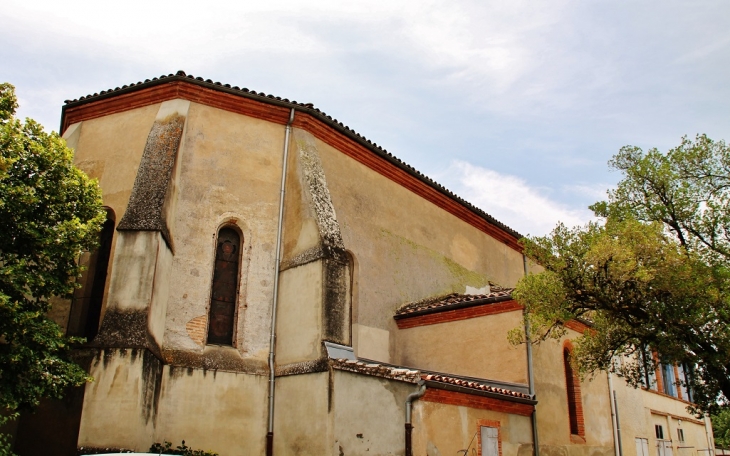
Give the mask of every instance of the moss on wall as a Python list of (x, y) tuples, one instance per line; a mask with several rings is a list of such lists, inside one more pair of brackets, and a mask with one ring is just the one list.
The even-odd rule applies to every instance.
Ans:
[(409, 263), (417, 263), (423, 269), (431, 272), (434, 279), (439, 278), (440, 287), (433, 295), (447, 294), (456, 292), (464, 293), (467, 286), (478, 288), (485, 287), (491, 283), (488, 277), (468, 269), (455, 261), (439, 252), (396, 234), (382, 227), (379, 234), (383, 242), (391, 246), (387, 253), (389, 256), (388, 260), (394, 264), (394, 269), (393, 279), (396, 283), (396, 288), (402, 290), (401, 299), (398, 304), (408, 301), (413, 300), (413, 296), (409, 293), (413, 274), (413, 268), (409, 267)]

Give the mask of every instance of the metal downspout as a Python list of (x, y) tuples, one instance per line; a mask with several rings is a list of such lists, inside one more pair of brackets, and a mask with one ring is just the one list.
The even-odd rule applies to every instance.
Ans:
[(289, 143), (291, 128), (295, 113), (295, 109), (291, 108), (289, 119), (286, 124), (283, 157), (279, 210), (276, 247), (275, 252), (275, 267), (273, 299), (272, 306), (270, 336), (270, 347), (269, 351), (268, 364), (270, 372), (269, 383), (268, 424), (266, 440), (266, 456), (273, 456), (274, 405), (275, 395), (275, 358), (276, 324), (278, 294), (281, 245), (282, 240), (283, 220), (283, 216), (285, 197), (285, 188), (288, 159)]
[(716, 456), (716, 449), (714, 443), (714, 434), (709, 414), (705, 414), (704, 417), (705, 428), (707, 439), (709, 452), (709, 456)]
[(412, 431), (413, 427), (411, 423), (411, 411), (412, 403), (424, 395), (426, 391), (425, 381), (421, 380), (418, 382), (419, 388), (416, 392), (414, 392), (408, 395), (405, 404), (406, 409), (405, 428), (405, 456), (413, 456), (412, 447)]
[[(529, 321), (525, 318), (525, 332), (527, 343), (528, 383), (529, 393), (533, 400), (535, 398), (534, 378), (533, 359), (531, 338)], [(534, 456), (539, 456), (539, 445), (537, 419), (536, 412), (536, 408), (534, 408), (531, 415), (531, 420), (534, 449)], [(524, 276), (528, 275), (527, 258), (523, 253), (523, 266)]]
[(611, 407), (612, 422), (614, 443), (614, 450), (615, 456), (622, 456), (622, 447), (620, 433), (620, 429), (617, 404), (615, 392), (613, 386), (611, 371), (607, 373), (608, 379), (609, 395), (609, 399)]

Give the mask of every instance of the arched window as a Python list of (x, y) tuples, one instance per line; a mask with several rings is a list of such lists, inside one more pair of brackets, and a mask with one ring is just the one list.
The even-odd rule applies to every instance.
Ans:
[(107, 219), (104, 223), (100, 234), (99, 245), (96, 251), (89, 253), (85, 261), (87, 267), (87, 271), (82, 277), (82, 287), (74, 292), (70, 318), (67, 332), (70, 335), (84, 337), (89, 342), (97, 335), (99, 327), (110, 257), (115, 225), (115, 219), (114, 212), (107, 207)]
[(230, 227), (224, 227), (219, 230), (216, 246), (216, 252), (210, 304), (207, 344), (233, 345), (234, 325), (236, 315), (240, 264), (241, 237), (237, 231)]
[(571, 364), (571, 347), (567, 344), (563, 350), (563, 357), (565, 373), (570, 429), (571, 435), (577, 436), (584, 438), (585, 432), (583, 416), (582, 401), (580, 387), (580, 380), (573, 368)]

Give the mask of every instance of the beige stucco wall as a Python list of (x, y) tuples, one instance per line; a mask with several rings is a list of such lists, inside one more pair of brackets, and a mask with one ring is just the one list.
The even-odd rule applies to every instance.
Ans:
[(175, 250), (166, 323), (165, 348), (202, 352), (203, 347), (190, 338), (185, 325), (195, 318), (207, 315), (215, 249), (215, 235), (222, 224), (236, 225), (243, 234), (243, 249), (238, 298), (239, 302), (235, 345), (243, 357), (265, 360), (268, 353), (268, 335), (271, 303), (273, 295), (274, 257), (284, 130), (283, 126), (191, 102), (182, 145), (177, 157), (180, 163), (176, 181), (177, 190), (174, 240)]
[(297, 267), (282, 272), (280, 278), (279, 305), (277, 312), (277, 364), (282, 365), (316, 359), (320, 357), (322, 352), (321, 334), (322, 320), (322, 277), (323, 267), (320, 260)]
[[(273, 263), (284, 130), (281, 126), (193, 103), (186, 111), (187, 119), (164, 209), (175, 255), (158, 232), (115, 232), (106, 305), (124, 311), (136, 310), (147, 313), (149, 333), (162, 345), (163, 353), (178, 352), (170, 357), (214, 369), (219, 360), (259, 374), (264, 368), (268, 352), (268, 336), (274, 272)], [(186, 439), (188, 444), (211, 449), (222, 454), (261, 454), (265, 443), (267, 379), (259, 375), (165, 366), (165, 375), (152, 374), (142, 363), (143, 355), (132, 357), (124, 350), (109, 350), (91, 368), (96, 381), (87, 387), (79, 445), (117, 447), (147, 450), (153, 441)], [(115, 210), (117, 222), (123, 217), (150, 130), (161, 105), (155, 105), (84, 122), (68, 129), (68, 143), (76, 149), (76, 163), (89, 174), (99, 179), (105, 204)], [(235, 347), (205, 347), (190, 337), (186, 324), (197, 317), (207, 318), (217, 230), (224, 224), (236, 226), (243, 235)], [(150, 405), (150, 382), (156, 378), (152, 399), (155, 407)], [(186, 357), (186, 353), (200, 355), (199, 361)]]
[(413, 445), (414, 455), (441, 456), (460, 454), (458, 451), (469, 448), (469, 455), (473, 454), (471, 449), (476, 449), (478, 444), (477, 433), (479, 429), (478, 420), (492, 420), (500, 423), (500, 438), (502, 445), (502, 456), (528, 456), (532, 454), (532, 430), (529, 417), (487, 410), (430, 402), (421, 400), (414, 403), (413, 414)]
[(79, 124), (70, 126), (64, 134), (68, 145), (74, 149), (74, 160), (76, 165), (90, 177), (98, 179), (102, 192), (104, 204), (112, 208), (116, 212), (118, 222), (126, 209), (150, 129), (159, 110), (160, 103), (85, 121)]
[(340, 371), (334, 371), (334, 406), (332, 410), (334, 426), (334, 446), (331, 452), (332, 456), (347, 455), (403, 455), (404, 449), (405, 401), (408, 395), (418, 390), (416, 384), (361, 375)]
[[(160, 103), (145, 107), (88, 120), (71, 125), (63, 134), (68, 146), (74, 150), (74, 164), (82, 170), (92, 179), (97, 179), (102, 190), (102, 202), (114, 212), (118, 224), (127, 206), (150, 129), (160, 108)], [(70, 310), (70, 301), (57, 304), (52, 319), (65, 327), (68, 323), (68, 314)], [(101, 317), (103, 318), (107, 306), (108, 288), (112, 277), (108, 274)], [(117, 236), (113, 237), (110, 258), (114, 258)]]
[[(632, 456), (636, 454), (635, 439), (640, 438), (648, 439), (650, 452), (656, 453), (657, 443), (654, 425), (658, 424), (663, 426), (664, 438), (672, 441), (673, 453), (680, 456), (706, 456), (708, 445), (707, 436), (703, 418), (699, 418), (689, 413), (686, 408), (688, 403), (650, 391), (634, 388), (629, 386), (620, 378), (613, 376), (613, 385), (616, 392), (618, 413), (621, 427), (621, 442), (625, 456)], [(677, 429), (683, 429), (685, 441), (679, 443)]]
[(276, 401), (274, 431), (274, 455), (304, 455), (319, 456), (331, 454), (333, 438), (333, 424), (330, 412), (332, 405), (332, 385), (329, 371), (302, 375), (293, 375), (278, 378), (276, 382)]
[[(453, 292), (465, 293), (468, 287), (481, 289), (490, 281), (505, 286), (513, 286), (524, 273), (521, 254), (403, 187), (319, 140), (312, 139), (323, 168), (345, 248), (354, 255), (356, 266), (354, 274), (352, 321), (355, 331), (352, 337), (358, 355), (392, 363), (395, 356), (395, 325), (391, 316), (402, 303)], [(306, 216), (304, 222), (288, 222), (287, 227), (294, 230), (284, 243), (291, 255), (301, 251), (307, 229)], [(293, 193), (300, 191), (291, 179), (290, 183)]]
[(262, 454), (265, 445), (267, 402), (267, 380), (265, 376), (181, 367), (163, 366), (146, 350), (105, 349), (92, 362), (91, 373), (95, 382), (87, 383), (78, 446), (101, 448), (123, 448), (146, 452), (154, 442), (171, 441), (176, 447), (182, 440), (195, 449), (207, 449), (226, 455)]
[(267, 376), (229, 372), (165, 366), (163, 370), (160, 398), (156, 420), (155, 441), (162, 442), (166, 440), (178, 445), (184, 439), (187, 445), (196, 449), (212, 450), (222, 455), (243, 455), (263, 454), (265, 450), (268, 380)]
[(154, 428), (153, 412), (155, 383), (153, 378), (143, 375), (152, 368), (149, 357), (143, 354), (144, 350), (126, 350), (108, 349), (100, 351), (91, 364), (90, 373), (94, 381), (86, 385), (78, 443), (78, 447), (115, 448), (122, 448), (146, 451), (153, 442)]
[(524, 384), (528, 383), (526, 349), (525, 345), (515, 346), (507, 341), (507, 331), (518, 327), (522, 322), (522, 311), (508, 312), (456, 321), (397, 330), (396, 363), (417, 368), (455, 374)]
[[(608, 383), (606, 373), (598, 373), (595, 377), (584, 379), (580, 384), (585, 430), (585, 443), (571, 443), (565, 374), (563, 362), (563, 344), (565, 338), (559, 341), (548, 340), (533, 347), (535, 387), (538, 403), (536, 407), (541, 451), (544, 455), (562, 454), (566, 451), (571, 455), (602, 455), (609, 456), (613, 454), (613, 433)], [(568, 336), (575, 338), (578, 334), (570, 330)]]
[[(169, 290), (164, 300), (169, 301), (165, 323), (165, 347), (175, 350), (203, 350), (188, 334), (185, 325), (193, 318), (207, 315), (216, 233), (222, 224), (236, 225), (243, 234), (243, 254), (236, 335), (236, 345), (244, 356), (265, 359), (268, 351), (268, 324), (273, 288), (273, 263), (284, 130), (282, 126), (190, 102), (184, 132), (166, 205), (175, 251), (169, 270)], [(115, 211), (118, 223), (126, 209), (150, 129), (162, 106), (157, 104), (82, 122), (69, 128), (66, 135), (69, 145), (75, 148), (75, 163), (93, 178), (98, 178), (103, 192), (104, 203)], [(116, 273), (112, 266), (109, 280)], [(116, 232), (114, 243), (120, 238)], [(116, 257), (114, 244), (112, 258)]]

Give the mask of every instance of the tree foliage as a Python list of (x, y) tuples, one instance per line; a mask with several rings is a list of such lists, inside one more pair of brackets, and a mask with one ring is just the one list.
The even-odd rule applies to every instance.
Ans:
[[(681, 145), (664, 154), (654, 148), (646, 153), (635, 147), (626, 146), (608, 163), (624, 175), (616, 189), (608, 192), (608, 199), (590, 207), (603, 220), (572, 229), (559, 224), (549, 236), (522, 239), (526, 255), (544, 267), (544, 272), (528, 275), (517, 286), (515, 298), (525, 305), (535, 341), (565, 335), (564, 323), (573, 319), (589, 320), (592, 328), (577, 339), (575, 361), (582, 374), (604, 369), (620, 374), (635, 386), (641, 385), (646, 372), (656, 369), (656, 362), (684, 364), (695, 367), (687, 382), (694, 393), (693, 399), (698, 410), (711, 410), (727, 403), (730, 396), (730, 181), (730, 149), (722, 141), (714, 142), (702, 134), (693, 141), (683, 137)], [(622, 357), (622, 363), (613, 363), (614, 356)], [(514, 332), (513, 341), (525, 335)], [(658, 356), (641, 356), (648, 351)]]
[(208, 450), (195, 450), (185, 444), (185, 440), (182, 440), (182, 444), (177, 446), (177, 448), (172, 448), (172, 443), (165, 440), (163, 444), (157, 443), (152, 444), (149, 453), (156, 453), (159, 455), (166, 454), (172, 455), (193, 456), (218, 456), (218, 453)]
[(50, 308), (49, 299), (54, 296), (69, 298), (80, 270), (76, 261), (80, 253), (94, 246), (104, 217), (98, 184), (72, 165), (72, 152), (58, 135), (46, 133), (39, 124), (30, 119), (23, 122), (15, 118), (17, 103), (12, 84), (0, 84), (0, 406), (13, 410), (37, 405), (41, 397), (61, 397), (66, 387), (83, 383), (90, 379), (83, 370), (67, 358), (70, 340), (63, 330), (46, 316)]
[(715, 445), (726, 449), (730, 447), (730, 408), (726, 408), (711, 416), (715, 443)]

